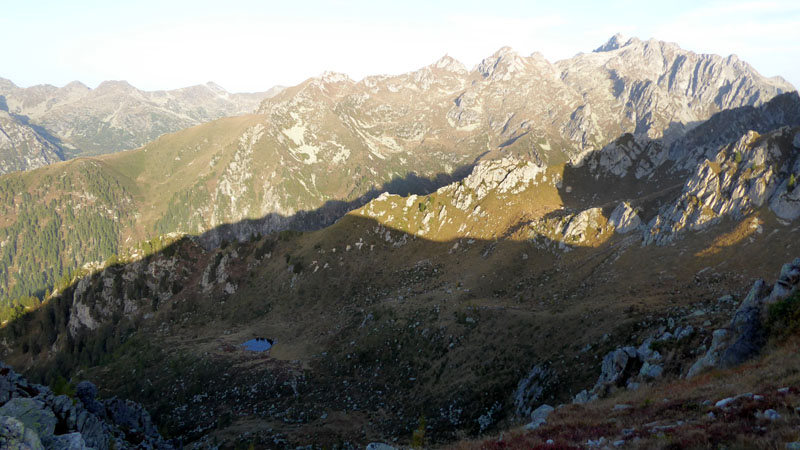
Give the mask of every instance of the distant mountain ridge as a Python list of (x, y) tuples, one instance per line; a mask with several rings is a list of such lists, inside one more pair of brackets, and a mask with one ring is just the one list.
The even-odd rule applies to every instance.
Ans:
[[(222, 117), (251, 113), (263, 99), (280, 92), (281, 87), (275, 87), (266, 92), (252, 93), (229, 93), (218, 85), (211, 83), (167, 91), (142, 91), (123, 81), (105, 81), (94, 89), (76, 81), (59, 88), (51, 85), (41, 85), (21, 89), (9, 80), (0, 78), (0, 109), (21, 117), (42, 128), (57, 139), (56, 145), (63, 149), (63, 158), (111, 153), (139, 147), (163, 134), (176, 131)], [(33, 152), (16, 162), (3, 161), (4, 165), (15, 170), (26, 170), (38, 167), (46, 163)], [(10, 171), (4, 167), (3, 173)]]
[[(524, 57), (505, 46), (470, 70), (448, 55), (416, 71), (394, 76), (371, 76), (357, 82), (343, 74), (327, 72), (262, 101), (256, 114), (222, 119), (161, 137), (138, 150), (77, 161), (7, 178), (0, 185), (0, 212), (10, 219), (0, 231), (8, 280), (0, 284), (0, 294), (15, 297), (51, 287), (61, 276), (103, 254), (107, 257), (135, 243), (173, 232), (202, 234), (206, 247), (287, 229), (313, 230), (324, 227), (385, 191), (395, 194), (427, 194), (466, 175), (478, 161), (510, 157), (553, 168), (581, 158), (631, 132), (636, 140), (659, 139), (659, 151), (719, 111), (740, 106), (759, 106), (793, 87), (779, 79), (767, 79), (737, 58), (695, 54), (672, 43), (613, 37), (604, 47), (606, 51), (580, 55), (552, 64), (539, 54)], [(25, 239), (38, 239), (37, 231), (16, 218), (31, 216), (49, 225), (59, 248), (41, 255), (23, 255), (18, 251)], [(93, 91), (96, 97), (134, 89), (118, 82), (104, 84)], [(181, 93), (158, 93), (164, 107)], [(132, 115), (109, 115), (106, 123), (128, 120)], [(61, 93), (67, 97), (84, 88), (72, 84)], [(101, 237), (102, 246), (89, 247), (88, 236)], [(217, 98), (213, 85), (194, 88)], [(68, 223), (78, 221), (92, 223), (88, 231)], [(86, 211), (103, 211), (88, 218), (77, 218)], [(43, 101), (30, 99), (30, 110)], [(56, 197), (58, 208), (46, 206)], [(20, 276), (28, 278), (23, 284), (13, 280)], [(714, 133), (725, 133), (724, 122)]]

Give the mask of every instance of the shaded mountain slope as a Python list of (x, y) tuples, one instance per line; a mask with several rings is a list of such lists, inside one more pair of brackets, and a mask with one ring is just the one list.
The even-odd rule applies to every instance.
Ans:
[[(423, 196), (382, 195), (328, 227), (311, 233), (282, 232), (206, 250), (195, 239), (174, 237), (158, 243), (156, 253), (130, 255), (130, 261), (110, 264), (57, 293), (45, 306), (10, 323), (3, 331), (7, 343), (3, 357), (38, 380), (83, 373), (114, 393), (142, 401), (171, 432), (198, 446), (221, 440), (231, 446), (246, 443), (265, 448), (338, 443), (361, 445), (376, 439), (407, 444), (424, 419), (426, 441), (435, 444), (528, 422), (517, 415), (543, 404), (569, 403), (606, 373), (608, 356), (628, 347), (647, 350), (666, 333), (680, 341), (680, 352), (664, 343), (658, 369), (628, 373), (608, 392), (683, 376), (712, 341), (712, 330), (726, 326), (756, 277), (769, 278), (799, 253), (796, 220), (784, 217), (771, 201), (794, 194), (788, 184), (800, 153), (798, 125), (778, 124), (752, 141), (747, 132), (715, 147), (688, 149), (684, 155), (714, 154), (714, 161), (702, 159), (692, 170), (675, 169), (675, 164), (659, 164), (647, 178), (637, 179), (634, 173), (596, 175), (612, 165), (551, 166), (509, 157), (479, 162), (468, 177)], [(646, 245), (649, 236), (666, 232), (653, 224), (668, 211), (683, 214), (690, 223), (696, 205), (683, 200), (694, 194), (716, 217), (672, 236), (664, 245)], [(693, 193), (712, 162), (720, 165), (704, 188), (708, 194), (740, 185), (774, 186), (770, 191), (744, 189), (740, 208), (717, 208), (717, 195)], [(239, 345), (250, 338), (270, 338), (274, 344), (268, 354), (246, 352)], [(132, 383), (120, 375), (135, 371), (141, 382)]]
[[(394, 76), (375, 76), (356, 82), (341, 74), (327, 73), (285, 90), (260, 104), (259, 114), (223, 119), (162, 137), (140, 149), (71, 165), (57, 165), (60, 178), (74, 180), (60, 188), (44, 172), (8, 178), (5, 212), (4, 280), (0, 280), (1, 295), (13, 298), (43, 292), (93, 258), (81, 250), (98, 240), (111, 243), (99, 247), (103, 259), (156, 236), (175, 232), (199, 234), (214, 229), (203, 238), (206, 246), (289, 228), (306, 230), (322, 228), (385, 190), (398, 194), (425, 194), (465, 175), (478, 160), (513, 157), (538, 166), (556, 167), (616, 140), (621, 133), (632, 132), (637, 143), (666, 133), (664, 126), (674, 130), (646, 153), (653, 156), (644, 173), (667, 160), (683, 132), (721, 108), (752, 104), (749, 115), (759, 115), (766, 100), (792, 87), (778, 80), (763, 78), (749, 66), (732, 58), (693, 54), (672, 44), (632, 39), (605, 51), (552, 64), (537, 54), (526, 58), (504, 47), (470, 71), (448, 56), (415, 72)], [(80, 212), (96, 207), (96, 199), (85, 196), (74, 170), (90, 162), (109, 180), (110, 197), (127, 198), (119, 208), (123, 218), (115, 228), (77, 240), (69, 235), (73, 220), (64, 216), (64, 207), (49, 208), (46, 219), (30, 223), (48, 223), (62, 242), (23, 256), (18, 243), (39, 231), (33, 225), (18, 221), (24, 210), (41, 209), (54, 200)], [(51, 87), (31, 88), (38, 96), (8, 104), (13, 108), (28, 107), (45, 114), (83, 95), (80, 85), (69, 85), (52, 108), (44, 106)], [(132, 92), (137, 101), (155, 102), (162, 109), (190, 94), (182, 92), (144, 94), (123, 83), (106, 83), (94, 96)], [(196, 88), (214, 98), (221, 94), (214, 86)], [(677, 88), (686, 79), (695, 89)], [(633, 104), (640, 119), (631, 120)], [(621, 84), (603, 81), (617, 76)], [(719, 133), (738, 134), (720, 127)]]

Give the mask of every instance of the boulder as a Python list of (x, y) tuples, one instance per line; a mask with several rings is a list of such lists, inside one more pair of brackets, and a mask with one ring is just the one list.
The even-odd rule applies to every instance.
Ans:
[(45, 450), (39, 437), (35, 431), (27, 427), (20, 421), (13, 417), (0, 415), (0, 448), (6, 449), (25, 450)]
[(728, 327), (714, 332), (711, 348), (691, 366), (687, 374), (687, 378), (692, 377), (707, 369), (717, 367), (731, 367), (737, 365), (758, 354), (765, 344), (767, 339), (764, 323), (768, 306), (785, 299), (797, 291), (800, 280), (800, 258), (796, 258), (790, 263), (783, 265), (778, 279), (774, 285), (770, 287), (762, 280), (757, 280), (735, 313)]
[(574, 396), (572, 403), (575, 404), (582, 404), (590, 402), (595, 400), (599, 398), (597, 394), (590, 392), (587, 390), (583, 390)]
[(85, 450), (90, 449), (86, 444), (81, 434), (77, 432), (57, 436), (55, 436), (53, 440), (52, 448), (62, 450)]
[(687, 374), (687, 378), (690, 378), (700, 373), (709, 368), (716, 367), (719, 361), (721, 353), (727, 347), (729, 339), (729, 332), (725, 329), (718, 329), (713, 332), (711, 346), (706, 353), (691, 366)]
[(535, 365), (530, 371), (525, 378), (520, 381), (514, 394), (514, 399), (515, 409), (518, 416), (523, 417), (529, 416), (533, 411), (531, 406), (536, 404), (542, 399), (549, 388), (554, 382), (553, 373), (544, 366), (540, 365)]
[(96, 386), (92, 383), (88, 381), (81, 381), (76, 387), (76, 396), (81, 402), (86, 409), (88, 411), (96, 415), (104, 415), (104, 407), (100, 402), (96, 400), (97, 390)]
[(387, 444), (383, 443), (370, 443), (366, 446), (366, 450), (397, 450), (396, 448)]
[(529, 430), (536, 429), (542, 425), (546, 424), (547, 418), (554, 409), (554, 407), (544, 404), (531, 413), (531, 422), (524, 427)]
[(7, 416), (15, 418), (23, 424), (26, 428), (31, 430), (36, 433), (43, 444), (49, 447), (54, 435), (57, 419), (51, 410), (47, 409), (44, 403), (30, 398), (17, 397), (12, 399), (0, 408), (0, 416)]
[(608, 222), (610, 226), (612, 226), (617, 233), (623, 234), (628, 233), (637, 229), (642, 225), (642, 221), (635, 210), (631, 206), (628, 202), (622, 202), (615, 208), (610, 217)]
[(733, 367), (756, 355), (766, 342), (766, 335), (762, 325), (762, 312), (763, 300), (769, 291), (766, 283), (762, 280), (757, 280), (736, 312), (730, 326), (731, 333), (734, 338), (730, 346), (721, 353), (719, 363), (720, 367)]
[(654, 379), (660, 377), (663, 372), (663, 367), (656, 364), (652, 364), (648, 362), (644, 362), (639, 372), (639, 375), (648, 379)]

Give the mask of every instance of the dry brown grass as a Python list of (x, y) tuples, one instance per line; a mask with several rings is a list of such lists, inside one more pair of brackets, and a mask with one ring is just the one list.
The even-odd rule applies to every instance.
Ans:
[[(765, 356), (733, 369), (709, 372), (689, 380), (674, 379), (632, 392), (628, 391), (585, 405), (568, 405), (558, 409), (551, 414), (546, 425), (532, 432), (517, 429), (490, 439), (461, 442), (444, 448), (462, 450), (485, 449), (522, 449), (543, 447), (550, 438), (556, 445), (545, 448), (584, 448), (589, 440), (605, 437), (608, 443), (624, 439), (626, 448), (650, 449), (655, 448), (784, 448), (782, 443), (800, 440), (800, 415), (796, 408), (800, 407), (800, 335), (794, 335), (784, 342), (772, 342)], [(714, 405), (719, 400), (750, 392), (763, 398), (743, 398), (734, 402), (727, 408), (718, 408)], [(757, 417), (757, 413), (774, 408), (782, 417), (774, 421)], [(626, 409), (613, 409), (618, 404), (631, 405)], [(782, 388), (790, 388), (786, 393), (778, 392)]]

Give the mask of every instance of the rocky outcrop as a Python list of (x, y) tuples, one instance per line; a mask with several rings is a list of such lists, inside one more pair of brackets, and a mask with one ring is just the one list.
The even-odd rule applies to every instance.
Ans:
[(608, 220), (608, 225), (615, 228), (613, 229), (618, 233), (625, 234), (641, 228), (642, 222), (636, 210), (627, 202), (621, 202), (614, 210)]
[(790, 220), (800, 216), (800, 204), (796, 200), (798, 195), (790, 185), (796, 169), (800, 171), (800, 160), (798, 150), (787, 147), (795, 133), (791, 128), (782, 128), (763, 136), (751, 131), (742, 136), (735, 142), (722, 148), (711, 160), (705, 160), (696, 167), (678, 199), (660, 209), (658, 215), (650, 221), (644, 239), (645, 243), (665, 244), (671, 242), (683, 230), (701, 230), (727, 216), (738, 219), (764, 205), (768, 205), (779, 217)]
[(0, 104), (0, 175), (14, 171), (29, 170), (63, 160), (63, 155), (62, 151), (52, 138), (31, 126), (24, 121), (2, 109), (3, 104)]
[(30, 450), (43, 450), (44, 448), (38, 435), (33, 429), (26, 427), (24, 423), (13, 417), (5, 416), (0, 416), (0, 447), (7, 449)]
[[(770, 202), (770, 209), (779, 217), (785, 220), (794, 220), (800, 217), (800, 189), (797, 185), (800, 180), (800, 157), (795, 157), (794, 164), (791, 164), (788, 171), (789, 175), (777, 186), (776, 191)], [(792, 149), (796, 155), (800, 153), (800, 131), (796, 131), (792, 141)]]
[(556, 384), (557, 380), (556, 375), (544, 365), (535, 365), (530, 371), (519, 383), (514, 393), (513, 397), (516, 414), (521, 417), (530, 417), (534, 410), (552, 387)]
[(653, 335), (644, 340), (638, 347), (632, 346), (619, 347), (604, 356), (601, 365), (601, 372), (595, 384), (592, 388), (584, 390), (574, 396), (573, 403), (584, 403), (598, 399), (623, 388), (633, 390), (638, 389), (642, 383), (650, 382), (661, 377), (664, 373), (664, 368), (667, 362), (660, 352), (656, 350), (657, 344), (669, 341), (683, 341), (691, 338), (697, 331), (690, 325), (679, 326), (670, 332), (663, 326)]
[[(751, 133), (768, 134), (782, 127), (800, 127), (800, 97), (796, 91), (779, 95), (758, 106), (746, 106), (721, 111), (681, 134), (655, 139), (643, 134), (624, 134), (598, 151), (585, 152), (571, 162), (574, 167), (586, 166), (596, 179), (602, 176), (625, 177), (631, 174), (637, 179), (652, 177), (660, 167), (664, 166), (666, 172), (680, 176), (692, 173), (696, 168), (706, 160), (713, 161), (721, 150)], [(791, 148), (792, 144), (782, 141), (782, 147)]]
[(565, 249), (567, 245), (572, 246), (580, 246), (595, 245), (615, 229), (608, 221), (602, 212), (602, 208), (595, 207), (579, 211), (561, 210), (552, 215), (535, 220), (529, 224), (533, 236), (542, 236), (554, 242), (558, 242), (561, 248)]
[(474, 167), (471, 173), (460, 182), (451, 184), (439, 189), (438, 193), (452, 196), (454, 207), (465, 211), (476, 203), (484, 199), (489, 193), (493, 192), (500, 195), (505, 194), (518, 194), (526, 189), (544, 173), (545, 168), (530, 161), (521, 160), (513, 157), (507, 157), (497, 160), (482, 161)]
[(764, 280), (757, 280), (739, 307), (727, 328), (715, 330), (713, 334), (713, 341), (708, 351), (691, 366), (686, 376), (693, 377), (708, 369), (733, 367), (757, 355), (765, 344), (767, 338), (765, 324), (767, 309), (770, 305), (783, 300), (794, 294), (798, 289), (800, 281), (800, 257), (790, 263), (784, 264), (778, 279), (773, 286), (768, 286)]
[(40, 439), (43, 445), (48, 448), (52, 447), (55, 429), (57, 422), (55, 415), (52, 411), (44, 407), (45, 405), (40, 401), (29, 398), (20, 397), (16, 397), (5, 403), (0, 409), (0, 416), (13, 417), (24, 425), (26, 429), (36, 434)]
[[(66, 295), (70, 300), (69, 314), (67, 318), (67, 330), (72, 337), (81, 333), (90, 332), (111, 321), (116, 316), (122, 314), (131, 319), (145, 316), (149, 317), (158, 309), (169, 302), (176, 293), (183, 289), (190, 274), (180, 257), (181, 251), (188, 252), (198, 248), (196, 244), (188, 239), (179, 240), (176, 234), (161, 240), (166, 246), (172, 246), (169, 256), (163, 252), (158, 252), (148, 258), (143, 258), (143, 254), (139, 249), (124, 257), (131, 260), (127, 264), (100, 265), (95, 272), (85, 276), (62, 292), (56, 291), (51, 296)], [(213, 262), (205, 271), (210, 272), (212, 265), (215, 272), (213, 278), (204, 278), (201, 283), (201, 287), (209, 292), (215, 287), (220, 285), (224, 287), (228, 280), (225, 266), (230, 256), (220, 253), (220, 259)]]
[(0, 362), (0, 444), (1, 448), (38, 449), (94, 449), (98, 450), (115, 449), (174, 449), (174, 445), (161, 437), (147, 412), (142, 406), (130, 401), (113, 398), (103, 401), (96, 399), (97, 388), (89, 382), (80, 383), (76, 391), (76, 399), (63, 395), (56, 395), (47, 387), (31, 383)]
[(652, 175), (655, 169), (663, 164), (667, 159), (668, 153), (661, 140), (654, 140), (644, 135), (625, 134), (598, 151), (586, 153), (572, 163), (573, 167), (581, 167), (585, 165), (596, 179), (604, 175), (608, 175), (622, 178), (631, 173), (638, 179)]
[(584, 243), (592, 232), (596, 233), (606, 226), (604, 217), (601, 208), (591, 208), (582, 211), (572, 217), (566, 224), (562, 233), (564, 242), (572, 244), (580, 244)]

